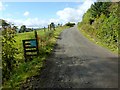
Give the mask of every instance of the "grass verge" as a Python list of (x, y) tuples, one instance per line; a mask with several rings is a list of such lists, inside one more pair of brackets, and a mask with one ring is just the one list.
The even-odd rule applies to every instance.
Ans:
[[(99, 40), (94, 38), (88, 34), (83, 30), (81, 30), (81, 33), (91, 41), (96, 44), (108, 49), (109, 50), (113, 53), (116, 54), (118, 54), (118, 48), (116, 49), (110, 45), (109, 46)], [(79, 26), (78, 29), (80, 30)]]
[[(54, 31), (52, 31), (52, 35), (52, 36), (41, 44), (40, 45), (40, 49), (39, 47), (40, 53), (41, 54), (37, 57), (34, 57), (33, 60), (26, 62), (24, 62), (23, 58), (20, 57), (23, 55), (22, 50), (22, 44), (21, 40), (26, 39), (26, 37), (33, 38), (33, 36), (31, 32), (28, 33), (18, 34), (16, 38), (18, 43), (17, 44), (21, 53), (22, 54), (18, 55), (18, 58), (23, 61), (19, 62), (18, 66), (15, 68), (14, 69), (11, 73), (10, 79), (7, 82), (6, 80), (2, 86), (3, 89), (8, 88), (15, 89), (19, 89), (21, 84), (25, 83), (28, 77), (29, 78), (33, 76), (35, 76), (39, 74), (41, 69), (44, 65), (44, 63), (43, 63), (49, 55), (53, 49), (54, 46), (56, 42), (57, 38), (64, 29), (69, 28), (67, 27), (60, 27), (58, 28)], [(47, 38), (48, 33), (51, 33), (50, 31), (46, 32), (38, 31), (38, 35), (41, 35), (41, 39), (42, 37)], [(26, 35), (23, 35), (24, 34)]]

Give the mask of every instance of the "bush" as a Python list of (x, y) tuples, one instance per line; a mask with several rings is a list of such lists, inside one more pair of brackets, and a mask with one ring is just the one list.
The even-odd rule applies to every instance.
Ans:
[[(93, 6), (92, 5), (90, 9), (88, 9), (88, 10), (83, 16), (82, 22), (80, 22), (78, 23), (78, 27), (80, 30), (84, 30), (85, 33), (89, 35), (96, 40), (99, 40), (96, 42), (98, 42), (105, 46), (106, 47), (107, 47), (113, 51), (118, 51), (118, 45), (119, 47), (118, 43), (119, 44), (118, 40), (119, 36), (118, 38), (119, 28), (119, 22), (118, 11), (119, 3), (109, 3), (101, 2), (103, 3), (98, 3), (94, 5), (102, 4), (101, 9), (102, 7), (102, 11), (100, 10), (93, 10)], [(96, 18), (95, 16), (93, 19), (92, 15), (93, 15), (96, 14)], [(99, 14), (99, 18), (97, 15), (97, 14)], [(99, 7), (96, 8), (100, 9)], [(104, 12), (107, 11), (109, 12)], [(109, 7), (106, 7), (107, 6)]]
[(67, 26), (72, 27), (76, 24), (75, 23), (71, 23), (69, 22), (65, 24)]
[(15, 46), (15, 42), (16, 42), (14, 38), (15, 34), (14, 30), (10, 27), (6, 27), (8, 28), (4, 28), (4, 30), (2, 32), (2, 67), (3, 81), (4, 83), (4, 79), (5, 80), (9, 79), (10, 75), (11, 72), (14, 66), (15, 62), (15, 56), (17, 53), (17, 48)]

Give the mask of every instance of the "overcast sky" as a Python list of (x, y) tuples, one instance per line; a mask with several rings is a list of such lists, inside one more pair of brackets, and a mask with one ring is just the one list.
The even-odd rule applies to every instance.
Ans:
[(64, 24), (68, 22), (76, 22), (76, 23), (81, 21), (82, 19), (83, 14), (87, 11), (94, 2), (93, 0), (85, 0), (82, 2), (8, 2), (0, 2), (0, 19), (4, 19), (8, 21), (9, 22), (11, 22), (20, 27), (22, 25), (26, 25), (28, 27), (42, 27), (46, 26), (52, 22), (54, 22), (56, 24), (61, 23), (59, 24)]

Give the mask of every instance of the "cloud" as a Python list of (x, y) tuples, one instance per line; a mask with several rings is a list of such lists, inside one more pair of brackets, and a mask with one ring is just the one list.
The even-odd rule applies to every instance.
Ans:
[(60, 22), (60, 20), (58, 19), (54, 19), (44, 20), (37, 18), (28, 18), (24, 20), (25, 19), (15, 19), (8, 18), (4, 19), (9, 23), (11, 23), (11, 21), (14, 25), (18, 26), (19, 29), (22, 25), (26, 25), (27, 27), (38, 28), (46, 27), (52, 22), (56, 23), (56, 24)]
[(0, 10), (1, 12), (4, 8), (2, 2), (0, 0)]
[(26, 19), (23, 23), (23, 25), (26, 25), (28, 27), (43, 27), (47, 25), (48, 24), (46, 20), (42, 20), (37, 18), (30, 18)]
[(24, 14), (22, 15), (27, 16), (30, 14), (27, 10), (25, 13), (24, 11)]
[(54, 22), (56, 24), (61, 23), (63, 22), (59, 19), (56, 19), (52, 18), (48, 20), (48, 24), (51, 24), (49, 23)]
[(77, 17), (79, 16), (76, 10), (77, 9), (71, 8), (65, 8), (65, 9), (57, 12), (57, 15), (60, 17), (58, 18), (64, 22), (70, 22), (68, 21), (72, 22), (76, 22), (79, 18)]
[(50, 22), (47, 20), (43, 20), (36, 18), (28, 18), (24, 20), (22, 19), (14, 19), (6, 18), (8, 19), (4, 19), (9, 23), (11, 22), (15, 25), (18, 26), (19, 29), (22, 25), (26, 25), (28, 27), (36, 28), (45, 27), (43, 26), (47, 27), (47, 26)]
[(56, 13), (59, 17), (59, 19), (63, 21), (64, 23), (69, 22), (77, 22), (82, 20), (82, 18), (83, 14), (87, 11), (94, 2), (93, 0), (86, 0), (84, 3), (76, 8), (72, 8), (68, 7), (63, 9), (64, 10), (61, 10)]
[(65, 8), (62, 10), (57, 11), (56, 14), (58, 17), (58, 19), (54, 19), (54, 18), (49, 20), (49, 22), (53, 22), (57, 24), (57, 23), (61, 23), (64, 24), (68, 22), (75, 22), (76, 23), (82, 21), (82, 17), (86, 11), (90, 8), (93, 3), (94, 5), (95, 0), (85, 0), (85, 2), (82, 2), (84, 3), (80, 5), (76, 8), (71, 8), (69, 7)]
[[(65, 8), (62, 10), (57, 11), (56, 14), (58, 17), (59, 18), (53, 18), (46, 20), (41, 19), (37, 18), (33, 18), (21, 19), (10, 19), (12, 18), (4, 19), (8, 21), (8, 22), (12, 22), (16, 25), (20, 27), (22, 25), (26, 25), (28, 27), (34, 27), (32, 28), (39, 27), (45, 27), (43, 26), (48, 27), (46, 26), (52, 22), (54, 22), (56, 24), (61, 23), (59, 24), (64, 24), (68, 22), (76, 22), (76, 23), (81, 21), (82, 19), (82, 17), (84, 14), (90, 7), (94, 2), (93, 0), (85, 0), (85, 2), (82, 2), (84, 3), (75, 8), (71, 8), (69, 7)], [(28, 16), (30, 14), (27, 10), (24, 14), (24, 16)]]
[(0, 11), (6, 10), (6, 9), (8, 6), (8, 4), (1, 3), (3, 2), (0, 0)]

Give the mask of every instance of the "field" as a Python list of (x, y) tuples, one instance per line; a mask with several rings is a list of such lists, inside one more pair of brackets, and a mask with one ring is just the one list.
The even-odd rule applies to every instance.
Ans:
[[(39, 51), (40, 53), (38, 57), (34, 57), (33, 60), (26, 62), (25, 63), (24, 58), (23, 54), (24, 55), (22, 43), (22, 40), (27, 39), (33, 39), (35, 38), (34, 33), (34, 31), (32, 32), (19, 33), (15, 35), (16, 44), (15, 44), (18, 49), (19, 53), (15, 56), (16, 58), (16, 62), (14, 66), (14, 68), (12, 72), (12, 75), (11, 75), (9, 80), (4, 82), (3, 87), (4, 88), (19, 88), (21, 84), (25, 82), (27, 78), (37, 75), (39, 73), (40, 73), (41, 68), (44, 66), (44, 60), (48, 57), (54, 46), (56, 42), (57, 38), (61, 32), (63, 30), (68, 27), (57, 27), (59, 28), (55, 28), (57, 29), (55, 30), (48, 31), (47, 28), (44, 32), (44, 30), (37, 30), (38, 35), (39, 39)], [(49, 36), (49, 33), (52, 33), (52, 36)]]
[[(30, 32), (20, 33), (18, 33), (15, 38), (16, 40), (16, 47), (18, 47), (19, 53), (17, 56), (18, 59), (16, 59), (21, 61), (19, 62), (24, 62), (23, 58), (25, 58), (23, 56), (24, 52), (23, 54), (23, 49), (22, 40), (29, 39), (34, 39), (35, 38), (34, 31)], [(41, 37), (45, 35), (45, 32), (42, 30), (38, 30), (37, 32), (39, 37)]]

